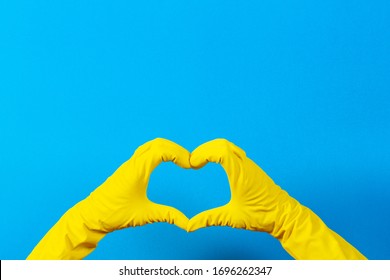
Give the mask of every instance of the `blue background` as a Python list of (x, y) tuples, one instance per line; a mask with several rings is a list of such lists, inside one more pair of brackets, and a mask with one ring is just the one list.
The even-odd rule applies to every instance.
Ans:
[[(144, 1), (136, 4), (125, 1), (13, 1), (0, 1), (0, 208), (0, 259), (23, 259), (66, 210), (85, 197), (100, 184), (143, 143), (156, 137), (169, 138), (191, 151), (204, 142), (218, 137), (227, 138), (238, 145), (281, 186), (302, 203), (318, 214), (327, 224), (371, 259), (390, 259), (390, 146), (390, 1)], [(160, 223), (113, 232), (104, 238), (88, 259), (291, 259), (276, 239), (264, 233), (218, 227), (203, 229), (190, 234), (168, 224)], [(152, 175), (148, 191), (149, 199), (176, 207), (190, 217), (201, 211), (227, 203), (230, 195), (226, 175), (219, 165), (209, 165), (200, 170), (181, 170), (170, 162), (159, 166)]]

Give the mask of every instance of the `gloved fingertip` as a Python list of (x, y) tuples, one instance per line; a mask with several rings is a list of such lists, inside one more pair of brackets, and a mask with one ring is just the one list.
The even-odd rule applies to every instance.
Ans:
[(189, 223), (186, 230), (188, 232), (192, 232), (198, 230), (198, 229), (204, 227), (199, 225), (198, 225), (194, 223)]
[(170, 224), (173, 224), (182, 229), (186, 231), (187, 231), (188, 221), (189, 221), (188, 218), (177, 218), (171, 221), (173, 222)]
[(191, 168), (195, 169), (199, 169), (206, 165), (208, 163), (207, 159), (202, 157), (197, 153), (191, 153), (190, 158), (190, 164)]
[(188, 152), (184, 152), (175, 158), (174, 163), (183, 168), (187, 169), (191, 169), (192, 167), (190, 161), (190, 153)]
[(205, 217), (204, 213), (200, 213), (189, 220), (187, 228), (187, 232), (192, 232), (197, 230), (201, 228), (207, 227), (208, 224), (206, 216)]

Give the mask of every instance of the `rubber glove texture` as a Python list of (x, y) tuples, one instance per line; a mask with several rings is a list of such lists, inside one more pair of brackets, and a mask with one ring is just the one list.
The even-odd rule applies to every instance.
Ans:
[(244, 229), (267, 232), (279, 240), (286, 251), (296, 259), (366, 259), (363, 255), (350, 244), (337, 234), (328, 228), (322, 220), (309, 209), (302, 205), (274, 183), (272, 179), (258, 166), (251, 160), (241, 148), (224, 139), (216, 139), (200, 146), (191, 153), (190, 163), (193, 168), (198, 169), (210, 162), (221, 164), (227, 175), (230, 184), (231, 198), (226, 205), (205, 211), (195, 216), (189, 221), (187, 231), (194, 231), (202, 227), (215, 226), (227, 226)]
[(183, 168), (190, 168), (189, 158), (190, 154), (187, 150), (173, 142), (165, 139), (158, 138), (144, 144), (138, 148), (130, 159), (123, 164), (100, 186), (85, 199), (67, 211), (36, 246), (27, 259), (82, 259), (94, 250), (99, 242), (106, 234), (115, 230), (157, 222), (167, 222), (186, 230), (188, 219), (185, 215), (175, 208), (155, 203), (148, 199), (146, 193), (150, 176), (154, 169), (162, 162), (171, 161)]

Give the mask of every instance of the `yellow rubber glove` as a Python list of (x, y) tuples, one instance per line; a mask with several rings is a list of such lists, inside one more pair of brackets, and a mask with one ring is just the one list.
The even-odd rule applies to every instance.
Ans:
[(216, 139), (200, 146), (191, 153), (191, 166), (196, 169), (201, 168), (209, 162), (220, 163), (224, 169), (228, 177), (231, 193), (231, 199), (226, 205), (202, 212), (191, 219), (188, 224), (188, 231), (193, 231), (203, 227), (212, 226), (227, 226), (257, 231), (267, 232), (279, 240), (286, 251), (296, 259), (366, 259), (363, 255), (341, 237), (326, 226), (322, 220), (309, 209), (299, 203), (273, 182), (271, 178), (247, 156), (243, 150), (224, 139)]
[(65, 213), (62, 217), (44, 237), (26, 259), (82, 259), (94, 250), (101, 239), (108, 233), (118, 229), (133, 227), (156, 222), (168, 222), (186, 230), (188, 219), (185, 215), (176, 209), (171, 207), (154, 203), (147, 198), (146, 192), (151, 172), (162, 162), (172, 161), (182, 168), (190, 168), (189, 158), (190, 154), (186, 149), (168, 140), (158, 138), (146, 143), (138, 148), (130, 159), (123, 164), (100, 186), (85, 199), (77, 204)]

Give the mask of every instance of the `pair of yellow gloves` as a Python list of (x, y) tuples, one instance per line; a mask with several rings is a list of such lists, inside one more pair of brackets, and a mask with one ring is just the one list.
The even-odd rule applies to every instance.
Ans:
[[(168, 222), (190, 232), (207, 226), (227, 226), (244, 229), (267, 232), (279, 240), (286, 251), (296, 259), (366, 259), (363, 255), (341, 237), (326, 226), (318, 216), (294, 199), (273, 182), (271, 178), (247, 156), (243, 150), (227, 140), (217, 139), (201, 145), (191, 153), (175, 143), (165, 139), (158, 138), (144, 144), (138, 148), (130, 159), (123, 164), (100, 186), (86, 198), (67, 211), (36, 246), (27, 259), (82, 259), (94, 250), (99, 242), (106, 234), (115, 230), (157, 222)], [(189, 220), (185, 215), (175, 208), (155, 203), (147, 198), (146, 192), (150, 175), (159, 163), (171, 161), (183, 168), (201, 168), (209, 162), (220, 163), (227, 174), (231, 191), (231, 199), (226, 205), (202, 212)]]

